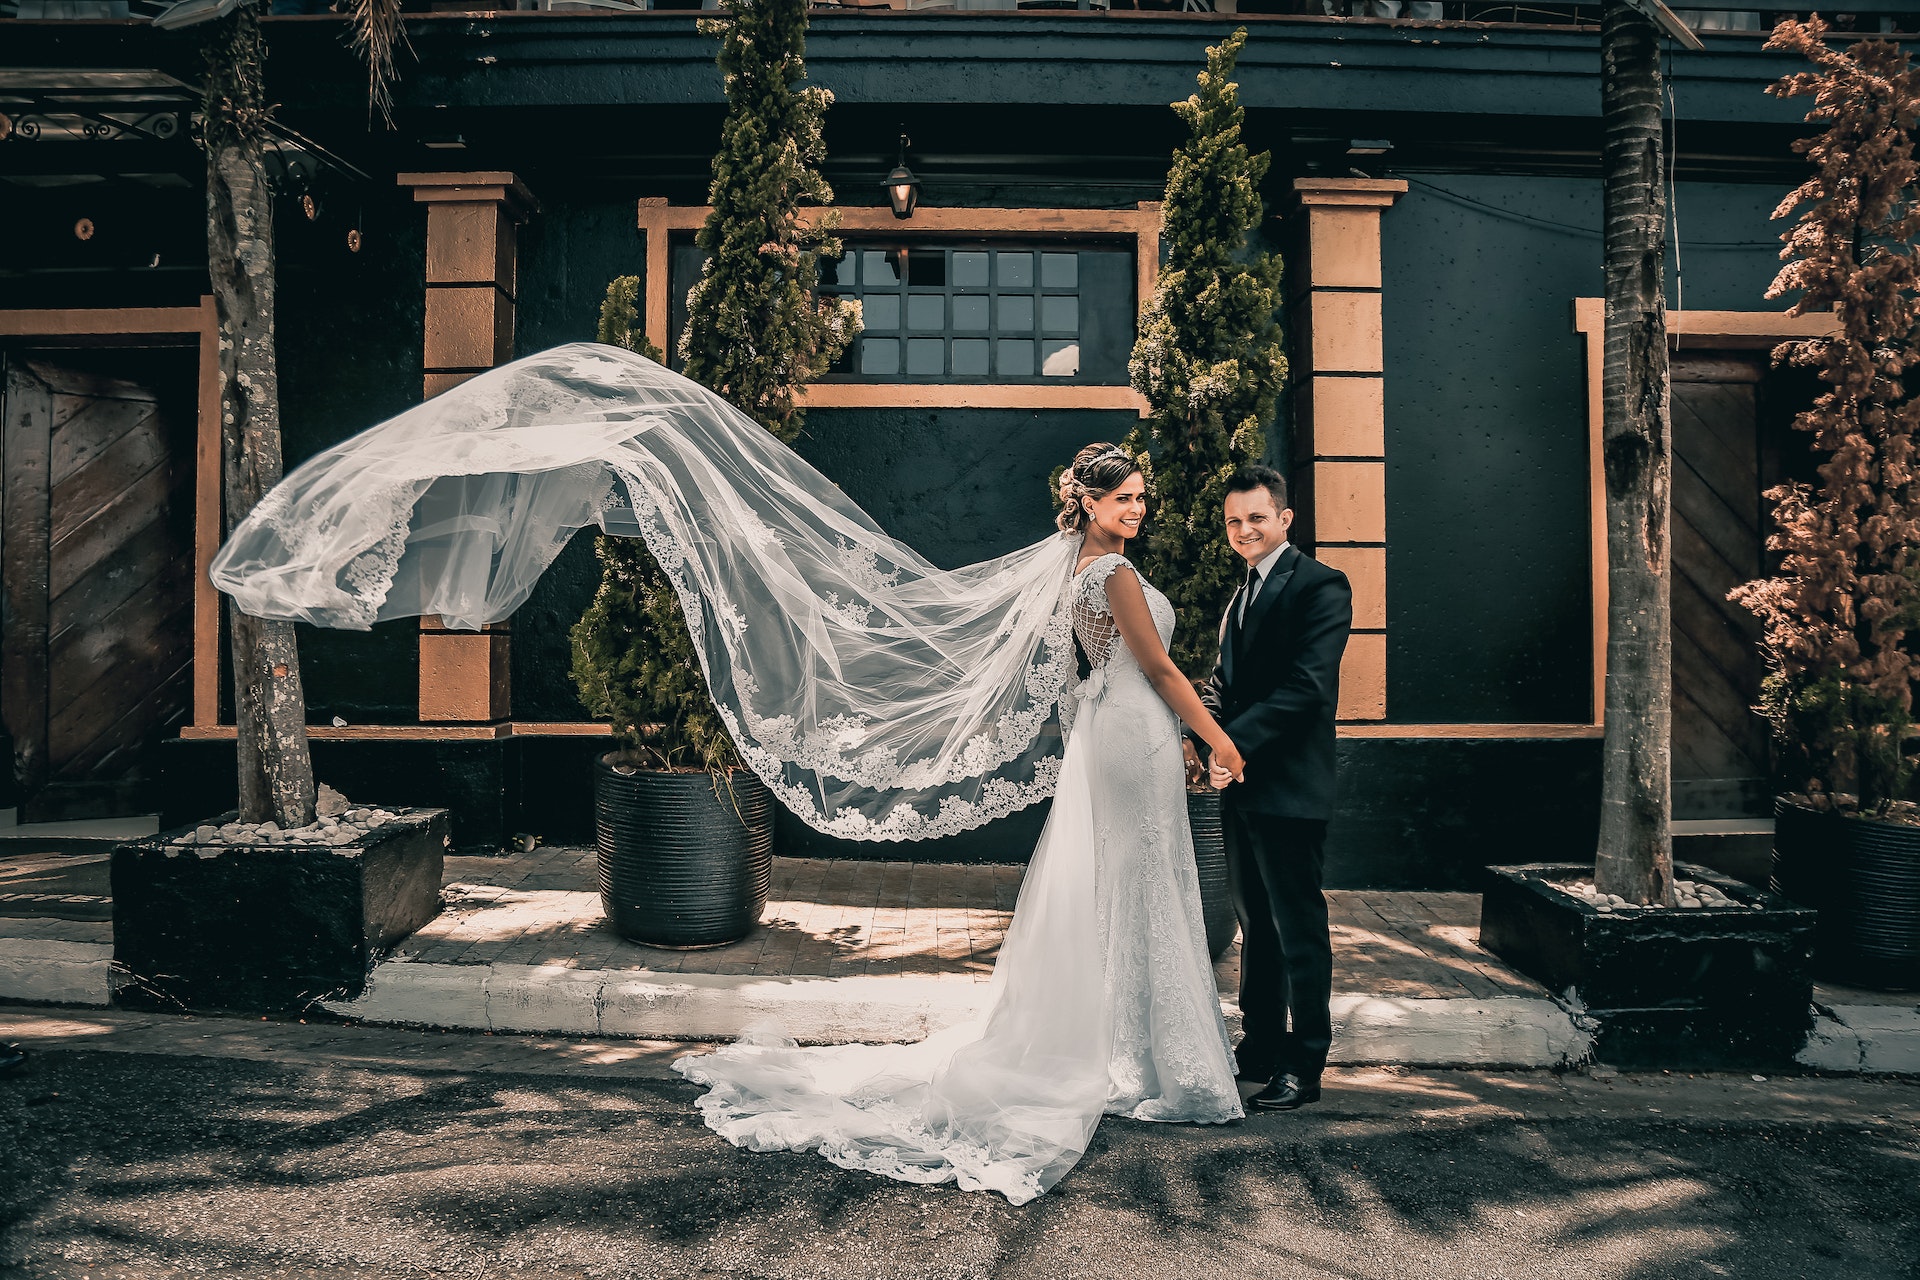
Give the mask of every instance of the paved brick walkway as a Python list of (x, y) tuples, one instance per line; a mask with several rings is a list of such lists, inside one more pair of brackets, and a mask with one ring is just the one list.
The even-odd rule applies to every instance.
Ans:
[[(582, 969), (635, 969), (668, 973), (814, 977), (905, 975), (982, 982), (987, 979), (1018, 892), (1023, 867), (777, 858), (763, 927), (737, 945), (701, 951), (669, 951), (631, 944), (615, 935), (600, 912), (591, 849), (560, 847), (507, 858), (448, 858), (446, 875), (448, 910), (411, 938), (393, 958), (427, 963), (553, 965)], [(1541, 995), (1540, 987), (1508, 969), (1477, 946), (1477, 894), (1333, 891), (1329, 895), (1335, 953), (1335, 990), (1408, 998), (1478, 998)], [(1237, 988), (1237, 945), (1216, 969), (1223, 992)]]

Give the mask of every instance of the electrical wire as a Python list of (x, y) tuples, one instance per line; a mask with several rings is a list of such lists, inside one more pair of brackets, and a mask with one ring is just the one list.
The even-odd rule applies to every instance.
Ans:
[(1684, 311), (1684, 277), (1681, 256), (1681, 242), (1678, 212), (1677, 167), (1678, 141), (1677, 130), (1679, 117), (1673, 84), (1672, 67), (1674, 40), (1669, 34), (1666, 44), (1666, 65), (1663, 86), (1668, 111), (1670, 132), (1667, 143), (1667, 214), (1664, 227), (1665, 237), (1672, 250), (1675, 288), (1675, 311)]
[[(1560, 222), (1523, 213), (1476, 199), (1395, 171), (1393, 176), (1444, 199), (1491, 214), (1501, 219), (1595, 240), (1602, 239), (1603, 232), (1597, 228)], [(1779, 241), (1770, 239), (1758, 241), (1694, 241), (1696, 249), (1724, 249), (1777, 248)]]

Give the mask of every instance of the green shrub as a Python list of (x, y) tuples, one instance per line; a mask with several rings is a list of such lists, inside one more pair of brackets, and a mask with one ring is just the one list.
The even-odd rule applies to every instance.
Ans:
[(1132, 384), (1149, 403), (1149, 416), (1126, 440), (1126, 448), (1146, 458), (1151, 491), (1148, 527), (1137, 557), (1146, 576), (1170, 597), (1178, 615), (1172, 657), (1189, 676), (1203, 677), (1214, 664), (1219, 617), (1243, 576), (1243, 568), (1223, 536), (1222, 511), (1226, 482), (1236, 468), (1263, 459), (1266, 435), (1287, 370), (1279, 322), (1281, 263), (1279, 255), (1247, 249), (1264, 216), (1260, 187), (1270, 164), (1270, 154), (1251, 155), (1241, 136), (1244, 116), (1232, 75), (1247, 34), (1243, 28), (1209, 51), (1197, 94), (1172, 106), (1189, 128), (1189, 137), (1173, 157), (1162, 210), (1167, 260), (1152, 298), (1145, 306), (1130, 366)]
[[(590, 714), (610, 721), (620, 762), (636, 767), (724, 771), (738, 765), (738, 754), (712, 702), (678, 599), (662, 569), (641, 538), (600, 535), (595, 544), (603, 568), (601, 584), (590, 606), (571, 630), (572, 676)], [(639, 279), (629, 276), (611, 281), (601, 313), (598, 340), (659, 360), (662, 355), (639, 330)]]

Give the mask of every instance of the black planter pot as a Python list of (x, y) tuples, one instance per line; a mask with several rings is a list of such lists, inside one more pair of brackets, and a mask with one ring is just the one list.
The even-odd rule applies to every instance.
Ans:
[(1188, 813), (1198, 873), (1208, 949), (1212, 959), (1217, 961), (1231, 945), (1237, 933), (1237, 921), (1228, 880), (1221, 812), (1221, 793), (1212, 790), (1198, 791), (1188, 790), (1187, 795)]
[(1591, 864), (1534, 864), (1491, 868), (1482, 906), (1480, 943), (1488, 950), (1587, 1015), (1595, 1025), (1595, 1058), (1617, 1067), (1713, 1070), (1785, 1065), (1804, 1047), (1812, 1022), (1812, 951), (1815, 912), (1699, 866), (1676, 865), (1678, 877), (1711, 884), (1745, 907), (1644, 910), (1603, 912), (1553, 886), (1593, 876)]
[(599, 889), (603, 907), (616, 932), (630, 941), (663, 948), (715, 947), (738, 941), (756, 928), (766, 903), (771, 871), (773, 821), (772, 798), (764, 783), (748, 770), (736, 770), (719, 786), (707, 772), (616, 771), (603, 755), (594, 766)]
[(1920, 988), (1920, 828), (1870, 818), (1819, 811), (1779, 796), (1775, 804), (1774, 852), (1770, 887), (1775, 893), (1818, 910), (1819, 921), (1814, 962), (1818, 975), (1856, 986), (1901, 992)]

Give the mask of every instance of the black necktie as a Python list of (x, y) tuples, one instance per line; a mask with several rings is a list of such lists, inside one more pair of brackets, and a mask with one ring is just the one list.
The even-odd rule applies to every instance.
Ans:
[(1244, 627), (1246, 615), (1252, 606), (1263, 582), (1257, 566), (1250, 566), (1245, 586), (1243, 590), (1243, 597), (1236, 626)]

